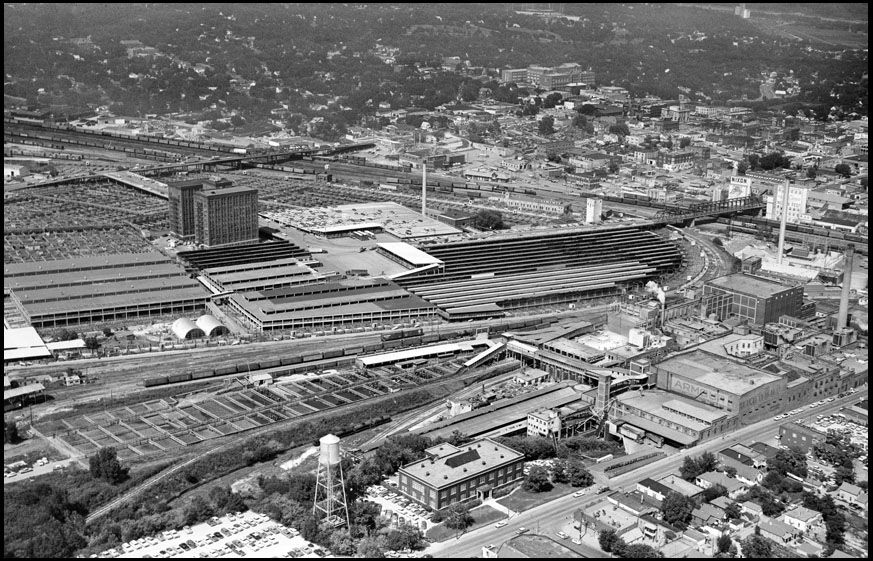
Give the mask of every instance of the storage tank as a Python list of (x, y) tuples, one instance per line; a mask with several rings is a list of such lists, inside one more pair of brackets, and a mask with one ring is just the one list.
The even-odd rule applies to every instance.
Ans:
[(340, 464), (340, 438), (331, 434), (323, 436), (320, 440), (320, 448), (319, 463), (323, 465), (334, 466)]

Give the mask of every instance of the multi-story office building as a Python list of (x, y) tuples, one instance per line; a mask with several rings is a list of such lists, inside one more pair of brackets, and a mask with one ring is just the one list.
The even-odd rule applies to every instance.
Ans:
[(528, 72), (527, 68), (523, 68), (519, 69), (505, 69), (501, 71), (501, 81), (505, 83), (515, 82), (516, 83), (523, 83), (527, 81), (528, 77)]
[(207, 181), (199, 179), (168, 183), (168, 195), (170, 227), (170, 232), (174, 235), (183, 239), (193, 239), (195, 229), (194, 194), (205, 189), (219, 189), (231, 186), (232, 182), (226, 179), (217, 179), (213, 181)]
[(258, 240), (258, 204), (257, 189), (241, 187), (231, 187), (223, 189), (215, 189), (196, 191), (193, 196), (194, 206), (194, 232), (195, 242), (211, 247), (216, 246), (250, 243)]
[(170, 227), (170, 231), (173, 235), (185, 239), (194, 237), (194, 205), (193, 201), (194, 193), (201, 190), (203, 186), (203, 181), (197, 180), (168, 183), (168, 192)]

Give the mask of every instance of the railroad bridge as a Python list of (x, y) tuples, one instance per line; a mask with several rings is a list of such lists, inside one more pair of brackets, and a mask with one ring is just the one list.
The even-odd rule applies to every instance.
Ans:
[(687, 223), (700, 218), (740, 214), (758, 214), (766, 207), (760, 197), (751, 196), (730, 199), (714, 202), (694, 203), (687, 207), (667, 207), (657, 213), (654, 218), (654, 222), (661, 222), (670, 224)]

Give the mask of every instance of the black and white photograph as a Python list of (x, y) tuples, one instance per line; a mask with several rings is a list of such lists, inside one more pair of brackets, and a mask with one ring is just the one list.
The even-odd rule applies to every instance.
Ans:
[(4, 3), (4, 558), (868, 558), (868, 3)]

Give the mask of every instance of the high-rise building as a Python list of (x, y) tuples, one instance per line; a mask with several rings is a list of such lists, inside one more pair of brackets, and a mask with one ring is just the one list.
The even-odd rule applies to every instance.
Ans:
[(254, 242), (258, 240), (258, 189), (241, 187), (229, 187), (222, 189), (213, 189), (197, 191), (193, 194), (194, 208), (194, 234), (195, 242), (210, 247)]
[(211, 189), (223, 189), (232, 185), (232, 181), (222, 178), (216, 178), (209, 180), (195, 179), (168, 183), (168, 197), (170, 221), (170, 232), (174, 235), (183, 239), (194, 239), (195, 227), (194, 194), (199, 191)]
[(200, 180), (187, 180), (187, 181), (168, 183), (168, 193), (170, 224), (170, 231), (173, 235), (185, 239), (194, 237), (194, 193), (201, 190), (204, 182)]

